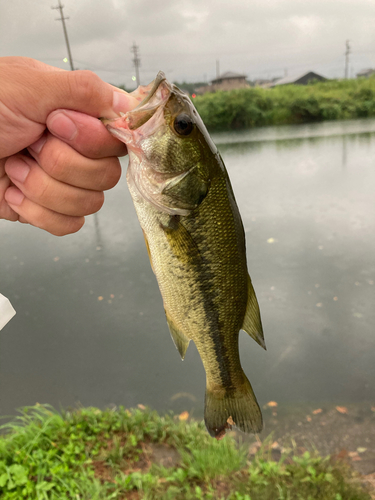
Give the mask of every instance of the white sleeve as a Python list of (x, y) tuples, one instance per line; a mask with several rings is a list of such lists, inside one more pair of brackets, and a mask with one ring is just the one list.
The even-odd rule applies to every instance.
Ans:
[(2, 330), (5, 325), (11, 320), (16, 313), (16, 312), (8, 299), (0, 293), (0, 330)]

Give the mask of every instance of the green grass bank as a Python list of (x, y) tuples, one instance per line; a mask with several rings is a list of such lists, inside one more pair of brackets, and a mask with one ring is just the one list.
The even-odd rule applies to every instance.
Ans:
[(293, 124), (331, 120), (355, 119), (375, 116), (375, 78), (340, 80), (332, 80), (305, 85), (289, 85), (276, 87), (271, 89), (253, 88), (241, 89), (224, 92), (208, 93), (193, 99), (195, 106), (209, 130), (227, 130), (256, 127), (270, 125)]
[(20, 416), (2, 427), (0, 438), (0, 499), (5, 500), (25, 499), (34, 500), (164, 499), (263, 500), (367, 500), (371, 498), (351, 469), (345, 464), (307, 452), (300, 452), (295, 446), (284, 450), (277, 460), (272, 460), (272, 440), (266, 441), (256, 454), (249, 454), (249, 445), (239, 445), (229, 433), (220, 443), (209, 437), (202, 422), (183, 421), (173, 414), (162, 416), (143, 407), (129, 410), (123, 408), (103, 411), (93, 408), (86, 408), (70, 412), (59, 413), (47, 406), (25, 407)]

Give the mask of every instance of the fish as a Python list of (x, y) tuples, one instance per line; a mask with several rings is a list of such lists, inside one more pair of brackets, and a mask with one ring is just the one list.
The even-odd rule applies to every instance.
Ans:
[(150, 262), (161, 292), (168, 328), (179, 354), (184, 359), (190, 340), (195, 343), (206, 373), (204, 421), (210, 435), (220, 440), (233, 425), (245, 433), (260, 433), (263, 425), (261, 411), (251, 385), (241, 366), (238, 341), (240, 329), (248, 333), (262, 348), (266, 349), (258, 302), (247, 268), (244, 228), (225, 165), (203, 122), (189, 97), (175, 85), (169, 82), (161, 70), (150, 85), (138, 87), (131, 95), (137, 105), (118, 118), (102, 120), (109, 132), (127, 145), (129, 160), (127, 182), (144, 237)]

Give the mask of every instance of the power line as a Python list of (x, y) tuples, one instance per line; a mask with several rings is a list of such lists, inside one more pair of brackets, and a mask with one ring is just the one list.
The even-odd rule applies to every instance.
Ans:
[(132, 61), (133, 61), (135, 67), (136, 77), (137, 86), (141, 85), (140, 84), (139, 70), (140, 64), (140, 58), (138, 57), (138, 53), (139, 47), (135, 44), (137, 43), (133, 42), (133, 45), (130, 50), (134, 53), (134, 57)]
[(61, 4), (60, 0), (58, 0), (58, 6), (56, 7), (50, 7), (55, 10), (59, 10), (60, 12), (61, 17), (55, 20), (62, 21), (63, 29), (66, 43), (71, 70), (74, 71), (73, 61), (70, 48), (65, 20), (65, 19), (69, 19), (69, 17), (64, 17), (63, 12), (63, 7), (65, 6), (61, 5)]

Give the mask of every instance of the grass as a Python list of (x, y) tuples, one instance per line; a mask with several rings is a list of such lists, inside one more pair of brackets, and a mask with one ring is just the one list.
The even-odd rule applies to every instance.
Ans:
[(94, 408), (85, 408), (70, 412), (59, 413), (47, 406), (38, 405), (23, 409), (20, 416), (2, 427), (3, 433), (0, 437), (0, 499), (5, 500), (21, 499), (38, 500), (166, 499), (261, 500), (369, 500), (370, 496), (363, 488), (358, 479), (346, 464), (306, 452), (301, 455), (295, 449), (285, 450), (278, 461), (271, 460), (271, 447), (265, 444), (251, 460), (244, 444), (240, 445), (229, 435), (219, 442), (209, 437), (202, 423), (181, 421), (173, 415), (162, 416), (144, 407), (128, 410), (123, 408), (102, 411)]
[(211, 130), (226, 130), (268, 125), (290, 124), (312, 122), (327, 120), (338, 120), (371, 117), (375, 116), (375, 77), (347, 80), (331, 80), (304, 85), (291, 85), (279, 86), (271, 89), (253, 88), (240, 89), (224, 92), (208, 93), (194, 98), (194, 103), (206, 126)]

